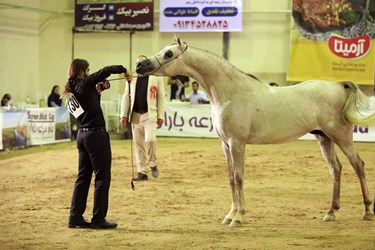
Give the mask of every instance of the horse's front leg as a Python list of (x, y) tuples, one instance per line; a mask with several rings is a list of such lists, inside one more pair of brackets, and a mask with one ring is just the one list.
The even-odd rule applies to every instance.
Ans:
[(231, 209), (222, 222), (222, 224), (230, 225), (228, 224), (230, 224), (237, 213), (238, 201), (235, 189), (234, 174), (234, 168), (231, 155), (230, 154), (229, 145), (224, 141), (222, 141), (222, 146), (225, 156), (227, 163), (229, 179), (231, 190), (232, 197), (231, 204)]
[(244, 165), (244, 161), (245, 143), (242, 143), (237, 140), (233, 138), (229, 140), (229, 146), (230, 158), (233, 164), (233, 168), (234, 172), (233, 171), (234, 191), (234, 196), (237, 202), (236, 204), (237, 212), (229, 225), (231, 227), (237, 227), (242, 226), (242, 217), (245, 213), (244, 202), (243, 183)]

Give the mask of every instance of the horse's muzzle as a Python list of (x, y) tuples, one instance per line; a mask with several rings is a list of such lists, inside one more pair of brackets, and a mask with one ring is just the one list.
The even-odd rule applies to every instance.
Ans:
[(143, 75), (147, 75), (155, 70), (155, 68), (154, 66), (149, 59), (144, 59), (136, 64), (136, 70), (137, 74)]

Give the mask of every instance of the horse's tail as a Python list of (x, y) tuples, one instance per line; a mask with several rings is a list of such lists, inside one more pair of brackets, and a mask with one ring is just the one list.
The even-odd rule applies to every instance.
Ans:
[(351, 82), (347, 81), (345, 82), (341, 82), (345, 88), (351, 90), (343, 108), (343, 116), (346, 121), (352, 124), (363, 126), (375, 125), (375, 97), (369, 97), (362, 92), (357, 85)]

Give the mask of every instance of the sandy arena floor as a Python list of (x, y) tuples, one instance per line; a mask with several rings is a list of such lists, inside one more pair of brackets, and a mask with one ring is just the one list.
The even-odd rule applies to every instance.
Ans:
[[(363, 205), (359, 182), (354, 172), (340, 151), (338, 156), (343, 164), (341, 195), (341, 209), (336, 215), (336, 222), (325, 223), (321, 220), (330, 207), (332, 182), (317, 144), (313, 141), (297, 141), (280, 145), (248, 145), (246, 149), (245, 170), (245, 194), (247, 213), (244, 217), (244, 227), (235, 229), (220, 224), (230, 207), (230, 190), (224, 157), (219, 139), (200, 139), (158, 138), (158, 153), (160, 174), (159, 178), (136, 184), (134, 192), (130, 187), (131, 171), (130, 140), (112, 140), (113, 157), (109, 212), (107, 219), (118, 222), (119, 228), (111, 230), (68, 229), (67, 224), (72, 192), (77, 170), (77, 152), (74, 141), (61, 150), (50, 150), (0, 161), (0, 249), (190, 249), (375, 249), (375, 221), (362, 221)], [(375, 160), (373, 143), (357, 143), (357, 148), (367, 167), (367, 179), (371, 197), (375, 191)], [(91, 219), (93, 186), (91, 186), (85, 218)]]

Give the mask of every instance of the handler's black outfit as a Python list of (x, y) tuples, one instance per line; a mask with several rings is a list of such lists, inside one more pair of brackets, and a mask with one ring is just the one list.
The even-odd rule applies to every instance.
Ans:
[(70, 212), (69, 222), (68, 226), (72, 228), (77, 227), (90, 227), (90, 224), (84, 220), (83, 215), (86, 208), (87, 198), (93, 172), (95, 172), (95, 184), (93, 214), (91, 222), (91, 228), (115, 228), (117, 224), (108, 222), (105, 218), (107, 214), (108, 206), (108, 197), (111, 178), (111, 149), (109, 135), (105, 129), (105, 122), (102, 110), (100, 104), (100, 96), (97, 92), (96, 88), (96, 84), (103, 81), (112, 74), (117, 73), (123, 73), (127, 71), (122, 65), (116, 66), (109, 66), (82, 79), (76, 78), (71, 85), (72, 93), (81, 105), (84, 111), (77, 119), (77, 124), (79, 128), (77, 138), (77, 146), (79, 154), (79, 159), (78, 176), (74, 188)]

